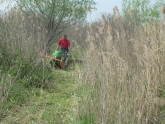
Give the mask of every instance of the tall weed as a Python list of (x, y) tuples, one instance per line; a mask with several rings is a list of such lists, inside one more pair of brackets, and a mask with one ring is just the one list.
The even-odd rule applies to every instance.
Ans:
[[(50, 70), (51, 72), (51, 70), (48, 65), (48, 61), (40, 57), (38, 54), (40, 52), (46, 53), (46, 30), (42, 28), (42, 20), (37, 16), (26, 15), (15, 8), (12, 8), (6, 15), (0, 18), (1, 23), (0, 24), (1, 31), (0, 32), (1, 36), (0, 41), (0, 69), (1, 73), (0, 78), (0, 103), (1, 101), (0, 108), (0, 118), (3, 111), (3, 110), (8, 103), (9, 102), (13, 102), (23, 104), (28, 98), (28, 93), (25, 93), (29, 90), (24, 88), (33, 86), (40, 87), (48, 87), (48, 82), (52, 81), (51, 80)], [(10, 107), (7, 107), (7, 110), (10, 110)]]
[(89, 124), (93, 123), (100, 124), (116, 124), (126, 124), (131, 123), (136, 124), (161, 123), (163, 124), (165, 122), (163, 113), (165, 104), (165, 99), (162, 93), (165, 87), (164, 83), (165, 81), (165, 70), (164, 72), (165, 65), (164, 61), (165, 57), (165, 43), (164, 45), (165, 37), (164, 35), (165, 31), (165, 27), (162, 21), (158, 20), (154, 21), (150, 24), (142, 26), (138, 23), (138, 20), (133, 19), (126, 20), (121, 17), (115, 17), (107, 15), (103, 15), (98, 24), (89, 24), (87, 32), (88, 32), (87, 38), (85, 42), (89, 45), (86, 46), (86, 52), (84, 58), (85, 63), (83, 68), (79, 72), (79, 77), (78, 81), (81, 89), (81, 93), (87, 97), (82, 97), (79, 103), (79, 116), (81, 121), (83, 116), (85, 120), (86, 116), (95, 121), (89, 122)]

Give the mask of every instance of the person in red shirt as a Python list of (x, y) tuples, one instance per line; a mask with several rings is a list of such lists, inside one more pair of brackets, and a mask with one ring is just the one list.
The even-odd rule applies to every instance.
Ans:
[(64, 34), (62, 38), (59, 39), (58, 44), (56, 50), (60, 49), (58, 48), (61, 47), (61, 51), (62, 53), (67, 52), (69, 52), (70, 44), (70, 42), (68, 38), (67, 40), (67, 35)]
[(67, 65), (68, 61), (68, 59), (67, 59), (70, 46), (70, 42), (67, 38), (67, 35), (64, 34), (62, 38), (59, 39), (58, 44), (56, 50), (57, 51), (60, 46), (61, 48), (61, 53), (62, 51), (61, 58), (64, 62), (64, 65)]

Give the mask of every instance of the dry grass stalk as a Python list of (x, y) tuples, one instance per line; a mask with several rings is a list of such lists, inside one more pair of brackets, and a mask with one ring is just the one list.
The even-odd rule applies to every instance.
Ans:
[(87, 12), (91, 12), (91, 10), (90, 6), (87, 6)]
[(129, 14), (131, 15), (129, 16), (133, 16), (134, 14), (134, 10), (130, 8)]
[(163, 6), (161, 10), (161, 13), (164, 14), (165, 14), (165, 6)]
[[(86, 40), (90, 45), (86, 51), (87, 51), (85, 60), (87, 60), (86, 66), (84, 70), (79, 72), (81, 77), (86, 77), (85, 82), (84, 79), (80, 82), (87, 86), (85, 90), (88, 92), (88, 97), (85, 102), (87, 102), (79, 109), (84, 113), (88, 113), (90, 109), (90, 113), (94, 114), (95, 119), (95, 123), (120, 123), (140, 123), (147, 124), (152, 122), (156, 123), (158, 121), (152, 118), (158, 118), (159, 108), (160, 105), (155, 106), (155, 99), (158, 99), (160, 91), (159, 88), (163, 87), (165, 81), (163, 68), (165, 67), (164, 61), (165, 57), (164, 53), (165, 51), (164, 47), (162, 46), (165, 39), (162, 28), (160, 22), (155, 22), (154, 26), (146, 25), (145, 30), (144, 30), (139, 27), (135, 27), (137, 31), (132, 34), (124, 31), (131, 29), (124, 29), (125, 26), (119, 22), (110, 22), (105, 24), (108, 28), (108, 30), (102, 30), (106, 28), (100, 26), (100, 30), (96, 30), (92, 29), (88, 32), (88, 36)], [(105, 20), (101, 20), (99, 25), (104, 25)], [(126, 35), (129, 36), (129, 40), (126, 39)], [(116, 30), (115, 31), (112, 36), (112, 30)], [(159, 32), (160, 28), (162, 31), (161, 33)], [(115, 32), (115, 38), (113, 36)], [(129, 28), (133, 27), (126, 27)]]

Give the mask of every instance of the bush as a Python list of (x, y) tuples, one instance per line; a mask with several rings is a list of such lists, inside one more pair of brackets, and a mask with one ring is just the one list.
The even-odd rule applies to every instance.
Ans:
[[(45, 88), (49, 87), (49, 81), (50, 83), (52, 78), (51, 75), (51, 69), (48, 67), (47, 60), (41, 58), (38, 54), (41, 50), (46, 51), (45, 44), (43, 40), (45, 40), (45, 35), (41, 34), (42, 30), (38, 30), (39, 23), (38, 23), (35, 18), (28, 17), (17, 10), (13, 9), (11, 13), (10, 10), (6, 17), (0, 18), (0, 28), (4, 30), (0, 31), (1, 36), (0, 41), (0, 90), (0, 112), (3, 112), (4, 108), (5, 110), (9, 110), (15, 105), (20, 105), (26, 103), (29, 97), (30, 89), (33, 87), (45, 87)], [(29, 22), (25, 22), (24, 18), (29, 19)], [(1, 115), (3, 113), (0, 113), (0, 117)]]

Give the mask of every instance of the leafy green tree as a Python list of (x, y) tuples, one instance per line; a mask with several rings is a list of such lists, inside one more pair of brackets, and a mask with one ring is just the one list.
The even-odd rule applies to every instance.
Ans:
[[(15, 0), (19, 9), (21, 9), (26, 15), (37, 16), (40, 18), (40, 23), (42, 19), (42, 24), (46, 25), (43, 27), (47, 32), (47, 46), (53, 45), (52, 44), (56, 41), (53, 39), (60, 35), (64, 30), (70, 26), (82, 21), (85, 19), (86, 19), (88, 12), (94, 10), (95, 8), (96, 2), (95, 4), (94, 0)], [(2, 3), (3, 0), (1, 0)], [(11, 0), (7, 0), (9, 1)]]
[(151, 18), (157, 19), (160, 18), (160, 8), (163, 4), (165, 1), (163, 0), (155, 0), (154, 4), (152, 0), (122, 0), (122, 5), (123, 15), (127, 17), (131, 15), (140, 21), (141, 23), (148, 22), (148, 19)]

